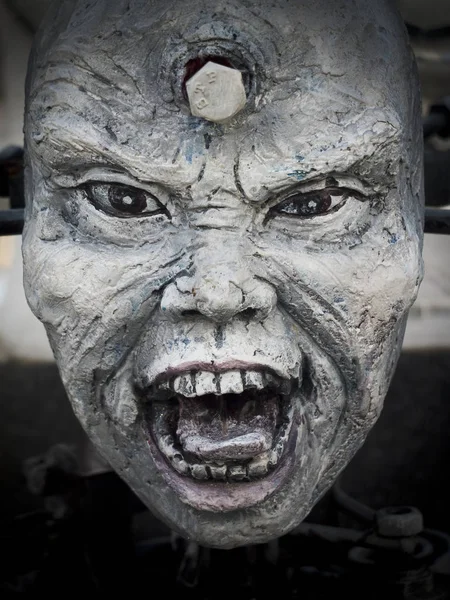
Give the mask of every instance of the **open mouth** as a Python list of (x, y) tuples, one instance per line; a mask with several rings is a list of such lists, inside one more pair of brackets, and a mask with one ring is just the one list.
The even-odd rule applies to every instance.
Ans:
[(298, 386), (298, 381), (283, 379), (269, 370), (240, 369), (215, 372), (204, 370), (190, 370), (159, 379), (152, 387), (151, 401), (145, 404), (146, 421), (152, 437), (164, 458), (178, 474), (192, 480), (208, 482), (251, 482), (266, 478), (282, 463), (294, 419), (295, 408), (293, 399)]

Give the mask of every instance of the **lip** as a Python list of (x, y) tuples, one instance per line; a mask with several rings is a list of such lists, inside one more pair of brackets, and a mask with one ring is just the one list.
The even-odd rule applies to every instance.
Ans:
[(233, 511), (248, 508), (261, 503), (274, 493), (290, 475), (295, 464), (296, 448), (298, 444), (298, 438), (302, 431), (301, 417), (297, 412), (294, 417), (290, 434), (285, 450), (284, 457), (276, 469), (262, 480), (255, 482), (241, 482), (237, 483), (225, 482), (200, 482), (183, 477), (170, 467), (157, 445), (151, 433), (143, 425), (142, 429), (147, 441), (147, 446), (154, 462), (168, 486), (175, 492), (182, 502), (198, 510), (220, 513)]

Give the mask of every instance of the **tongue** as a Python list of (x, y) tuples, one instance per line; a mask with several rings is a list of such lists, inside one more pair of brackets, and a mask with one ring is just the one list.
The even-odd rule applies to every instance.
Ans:
[(236, 461), (252, 458), (272, 448), (279, 409), (277, 396), (262, 399), (244, 392), (244, 394), (219, 396), (212, 395), (191, 399), (179, 396), (179, 402), (180, 408), (177, 435), (184, 452), (192, 455), (206, 462), (222, 462), (232, 460)]

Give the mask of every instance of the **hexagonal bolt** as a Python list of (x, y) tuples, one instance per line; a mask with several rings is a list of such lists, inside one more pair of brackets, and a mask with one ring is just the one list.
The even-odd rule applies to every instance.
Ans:
[(415, 536), (420, 534), (423, 530), (423, 517), (421, 512), (414, 507), (406, 506), (395, 506), (383, 508), (377, 511), (375, 516), (376, 528), (379, 535), (385, 537), (398, 538)]
[(245, 107), (247, 99), (241, 72), (235, 69), (220, 65), (213, 62), (208, 62), (187, 81), (186, 88), (192, 115), (214, 122), (220, 123), (226, 121), (234, 116)]

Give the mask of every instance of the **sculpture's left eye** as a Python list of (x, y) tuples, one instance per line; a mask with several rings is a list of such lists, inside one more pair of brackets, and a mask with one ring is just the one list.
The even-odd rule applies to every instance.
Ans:
[(123, 184), (116, 183), (112, 184), (97, 182), (86, 184), (85, 191), (90, 202), (98, 209), (110, 215), (123, 218), (139, 216), (151, 216), (159, 214), (168, 214), (167, 210), (164, 206), (155, 196), (144, 190)]
[(270, 209), (270, 214), (272, 217), (277, 214), (296, 217), (311, 217), (328, 213), (338, 209), (342, 207), (349, 196), (357, 196), (357, 193), (345, 188), (333, 188), (329, 187), (324, 189), (311, 191), (306, 193), (295, 193)]

